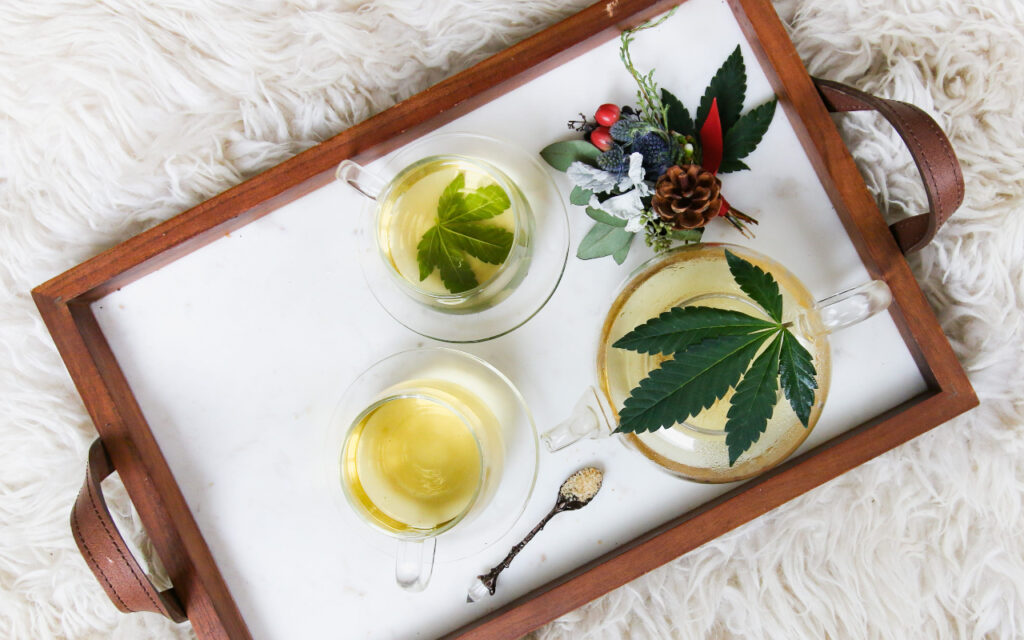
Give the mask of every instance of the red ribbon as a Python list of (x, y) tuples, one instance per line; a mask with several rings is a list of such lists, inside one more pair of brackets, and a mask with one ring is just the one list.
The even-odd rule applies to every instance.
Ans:
[[(719, 111), (717, 105), (717, 98), (713, 98), (709, 112), (700, 130), (700, 136), (702, 156), (702, 168), (716, 175), (720, 167), (723, 155), (723, 134)], [(717, 215), (722, 216), (727, 214), (730, 208), (723, 196), (721, 207)]]

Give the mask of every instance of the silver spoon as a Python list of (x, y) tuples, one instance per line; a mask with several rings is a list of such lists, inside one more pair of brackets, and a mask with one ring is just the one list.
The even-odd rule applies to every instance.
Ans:
[(603, 479), (603, 472), (595, 467), (585, 467), (570, 475), (561, 485), (554, 507), (524, 538), (521, 542), (513, 547), (503, 561), (491, 569), (488, 573), (477, 576), (471, 585), (467, 597), (467, 602), (471, 603), (480, 600), (487, 595), (494, 595), (498, 576), (541, 529), (556, 515), (562, 512), (581, 509), (591, 501), (600, 489)]

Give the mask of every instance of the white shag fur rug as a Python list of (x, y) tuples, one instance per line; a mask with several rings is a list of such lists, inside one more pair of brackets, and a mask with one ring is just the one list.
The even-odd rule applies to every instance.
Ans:
[[(28, 295), (29, 288), (580, 9), (589, 0), (421, 0), (232, 2), (228, 0), (6, 0), (0, 4), (0, 530), (0, 637), (13, 639), (76, 638), (187, 638), (191, 629), (149, 614), (122, 615), (110, 604), (79, 556), (66, 522), (94, 431)], [(810, 72), (918, 105), (933, 114), (948, 132), (963, 164), (968, 191), (963, 208), (912, 264), (982, 400), (980, 407), (537, 631), (536, 638), (1014, 638), (1024, 634), (1024, 182), (1024, 8), (1017, 0), (777, 0), (777, 8)], [(895, 217), (923, 208), (923, 193), (908, 155), (887, 126), (869, 114), (837, 119), (883, 209)], [(131, 512), (120, 494), (112, 504), (126, 518)]]

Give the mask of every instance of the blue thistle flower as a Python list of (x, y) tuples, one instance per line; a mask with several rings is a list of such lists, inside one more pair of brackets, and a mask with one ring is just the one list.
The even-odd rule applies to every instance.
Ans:
[(634, 139), (636, 127), (638, 123), (638, 118), (627, 116), (623, 116), (609, 128), (609, 132), (613, 139), (621, 143), (631, 143)]
[(614, 145), (597, 157), (597, 164), (601, 169), (617, 174), (622, 174), (628, 171), (629, 161), (622, 147), (618, 145)]
[(643, 158), (643, 166), (649, 176), (655, 179), (666, 171), (672, 163), (672, 156), (669, 145), (662, 136), (657, 133), (651, 132), (634, 139), (632, 149), (642, 154)]

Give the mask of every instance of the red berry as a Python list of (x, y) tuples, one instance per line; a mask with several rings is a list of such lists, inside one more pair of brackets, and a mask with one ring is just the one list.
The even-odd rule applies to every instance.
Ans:
[(599, 125), (609, 127), (619, 120), (620, 116), (620, 109), (617, 105), (608, 103), (600, 106), (595, 113), (595, 119)]
[(613, 142), (609, 129), (605, 126), (601, 126), (594, 129), (590, 134), (590, 142), (602, 151), (606, 151), (612, 146)]

